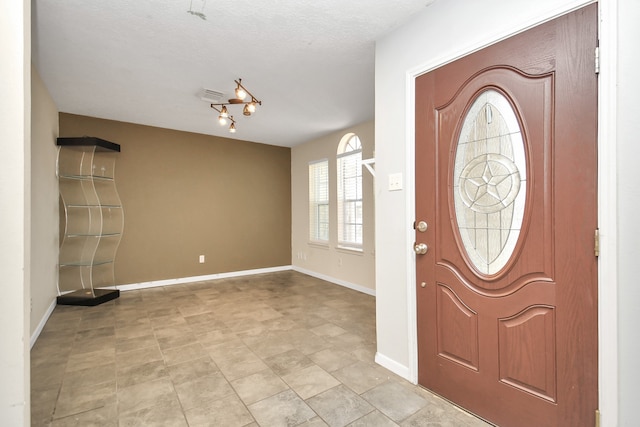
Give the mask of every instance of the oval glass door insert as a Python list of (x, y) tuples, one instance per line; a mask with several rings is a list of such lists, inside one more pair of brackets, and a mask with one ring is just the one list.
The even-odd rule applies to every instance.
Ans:
[(513, 253), (519, 236), (523, 220), (526, 197), (526, 163), (523, 136), (513, 107), (504, 95), (493, 89), (488, 89), (478, 95), (465, 117), (457, 145), (453, 179), (453, 191), (456, 219), (463, 245), (469, 259), (478, 272), (485, 275), (495, 275), (507, 264)]

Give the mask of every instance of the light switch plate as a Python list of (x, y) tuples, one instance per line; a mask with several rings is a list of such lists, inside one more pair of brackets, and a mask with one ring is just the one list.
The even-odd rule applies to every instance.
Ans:
[(402, 173), (394, 173), (389, 175), (388, 191), (395, 191), (402, 190), (403, 188), (403, 177)]

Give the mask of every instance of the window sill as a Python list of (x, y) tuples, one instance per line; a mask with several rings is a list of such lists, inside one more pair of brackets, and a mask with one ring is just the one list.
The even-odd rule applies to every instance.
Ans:
[(350, 247), (346, 246), (337, 246), (336, 248), (338, 251), (351, 254), (362, 255), (364, 252), (363, 248)]
[(308, 246), (314, 247), (320, 249), (327, 249), (327, 251), (330, 247), (328, 242), (309, 241), (307, 242)]

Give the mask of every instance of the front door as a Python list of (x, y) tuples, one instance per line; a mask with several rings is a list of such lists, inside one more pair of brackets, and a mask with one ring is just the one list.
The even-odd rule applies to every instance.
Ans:
[(597, 260), (593, 245), (596, 230), (597, 78), (595, 70), (595, 50), (597, 42), (597, 6), (593, 4), (505, 40), (416, 78), (416, 275), (419, 384), (500, 426), (593, 426), (597, 404)]

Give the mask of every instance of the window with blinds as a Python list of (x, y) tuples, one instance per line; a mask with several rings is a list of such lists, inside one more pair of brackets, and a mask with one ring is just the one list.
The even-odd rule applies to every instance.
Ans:
[(362, 149), (361, 142), (358, 136), (354, 134), (347, 134), (340, 142), (337, 154), (337, 175), (338, 187), (337, 191), (338, 209), (338, 246), (344, 248), (362, 250), (363, 236), (362, 182)]
[(328, 159), (309, 163), (309, 237), (311, 241), (322, 242), (328, 242), (329, 238), (329, 190)]

